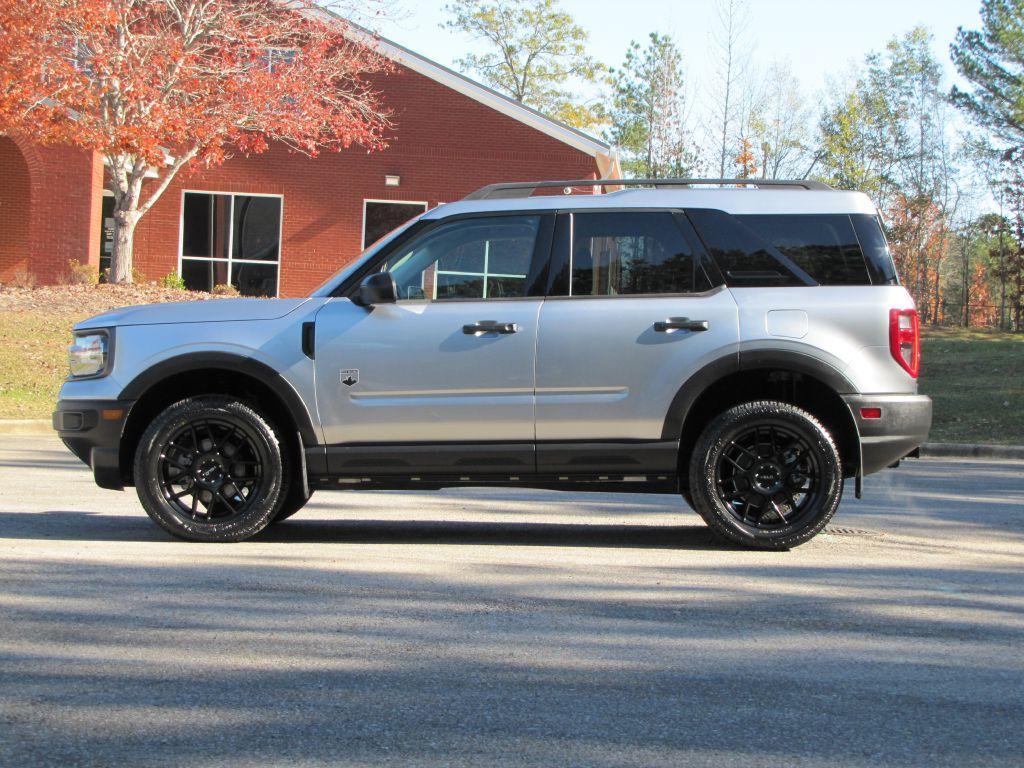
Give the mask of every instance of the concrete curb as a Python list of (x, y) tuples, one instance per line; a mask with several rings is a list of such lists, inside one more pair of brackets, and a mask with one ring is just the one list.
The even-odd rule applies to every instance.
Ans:
[(1003, 459), (1015, 459), (1024, 460), (1024, 446), (1012, 445), (964, 444), (946, 443), (926, 443), (921, 446), (921, 457), (950, 458), (980, 458)]
[(15, 436), (21, 435), (26, 436), (55, 435), (51, 421), (46, 419), (0, 419), (0, 435)]

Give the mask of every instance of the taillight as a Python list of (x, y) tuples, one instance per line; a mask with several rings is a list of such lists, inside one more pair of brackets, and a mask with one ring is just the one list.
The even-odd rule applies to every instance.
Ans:
[(890, 309), (890, 350), (893, 358), (914, 378), (918, 378), (920, 366), (920, 334), (919, 317), (916, 309)]

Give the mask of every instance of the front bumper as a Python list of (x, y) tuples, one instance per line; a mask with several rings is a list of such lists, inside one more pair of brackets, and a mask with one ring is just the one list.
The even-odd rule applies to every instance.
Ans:
[(89, 400), (60, 400), (52, 417), (53, 427), (67, 447), (79, 458), (92, 469), (96, 483), (103, 488), (122, 490), (124, 483), (120, 457), (121, 441), (133, 401)]
[[(848, 395), (843, 397), (853, 414), (859, 433), (861, 445), (861, 475), (872, 474), (892, 465), (912, 453), (926, 441), (932, 423), (932, 400), (926, 395), (895, 394), (891, 395)], [(880, 408), (881, 418), (864, 418), (862, 409)]]

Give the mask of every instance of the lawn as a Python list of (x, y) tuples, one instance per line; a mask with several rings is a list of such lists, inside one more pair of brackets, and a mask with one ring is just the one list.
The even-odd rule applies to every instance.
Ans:
[(955, 328), (929, 328), (924, 331), (920, 390), (934, 399), (934, 420), (930, 439), (935, 442), (959, 442), (1009, 444), (1024, 444), (1024, 334), (1014, 334), (983, 330), (967, 330)]
[(71, 340), (70, 329), (76, 322), (114, 308), (136, 304), (213, 298), (208, 294), (194, 293), (148, 284), (132, 286), (53, 286), (32, 290), (0, 287), (0, 419), (49, 419), (62, 381), (67, 372), (66, 350)]
[[(924, 333), (921, 391), (934, 397), (936, 414), (930, 440), (938, 442), (966, 442), (1024, 444), (1024, 335), (975, 330), (928, 328)], [(209, 297), (205, 295), (141, 287), (120, 289), (111, 285), (98, 288), (77, 287), (44, 289), (18, 294), (0, 291), (0, 418), (49, 418), (61, 382), (66, 372), (65, 350), (70, 339), (69, 328), (75, 322), (113, 307), (134, 303)]]

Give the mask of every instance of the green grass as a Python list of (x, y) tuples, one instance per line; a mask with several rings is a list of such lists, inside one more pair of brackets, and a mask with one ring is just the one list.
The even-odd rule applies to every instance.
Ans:
[[(1024, 444), (1024, 335), (975, 330), (928, 328), (924, 330), (921, 391), (933, 397), (935, 405), (934, 423), (930, 439), (937, 442), (965, 442)], [(66, 311), (0, 311), (0, 418), (49, 418), (61, 383), (66, 373), (66, 348), (70, 340), (70, 325), (92, 313)]]
[(920, 391), (931, 396), (934, 402), (934, 419), (930, 440), (934, 442), (957, 442), (1003, 444), (1024, 444), (1024, 335), (984, 330), (968, 330), (952, 328), (925, 328), (923, 338)]
[(23, 310), (0, 312), (0, 418), (13, 419), (30, 419), (49, 418), (54, 406), (58, 390), (67, 372), (66, 349), (71, 340), (70, 327), (76, 319), (65, 314)]

